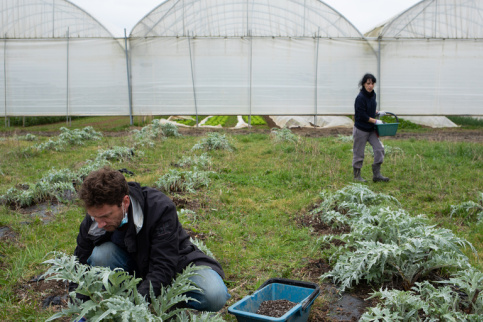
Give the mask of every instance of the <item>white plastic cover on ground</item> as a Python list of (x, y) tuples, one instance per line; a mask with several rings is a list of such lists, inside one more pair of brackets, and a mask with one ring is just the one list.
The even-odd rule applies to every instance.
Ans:
[(248, 128), (249, 126), (249, 124), (244, 121), (243, 116), (238, 115), (237, 118), (237, 123), (235, 127), (232, 127), (232, 129), (237, 129)]
[(311, 128), (315, 126), (322, 128), (352, 128), (354, 124), (350, 118), (344, 116), (340, 117), (334, 116), (319, 116), (315, 117), (305, 116), (270, 116), (273, 121), (281, 128), (309, 127)]
[(344, 116), (318, 116), (315, 120), (315, 126), (322, 128), (353, 128), (354, 124), (353, 120), (351, 118)]
[(446, 117), (440, 116), (403, 116), (402, 119), (410, 121), (416, 124), (427, 126), (434, 128), (459, 127), (457, 125)]
[(159, 121), (160, 124), (164, 124), (168, 123), (173, 124), (179, 127), (191, 127), (191, 126), (184, 124), (179, 123), (174, 119), (170, 119), (172, 118), (164, 119), (163, 118), (159, 119)]

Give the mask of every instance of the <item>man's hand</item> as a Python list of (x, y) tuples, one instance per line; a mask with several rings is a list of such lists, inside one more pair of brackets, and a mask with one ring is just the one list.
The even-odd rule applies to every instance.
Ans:
[(379, 110), (378, 115), (381, 117), (386, 115), (386, 112), (384, 111), (380, 111)]
[(376, 120), (375, 124), (378, 125), (382, 124), (384, 123), (380, 120)]

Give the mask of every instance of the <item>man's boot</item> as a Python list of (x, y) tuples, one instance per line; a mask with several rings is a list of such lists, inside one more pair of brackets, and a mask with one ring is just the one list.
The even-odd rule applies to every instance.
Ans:
[(382, 181), (384, 182), (388, 182), (390, 179), (386, 177), (383, 176), (380, 172), (381, 164), (374, 164), (372, 165), (373, 173), (373, 181), (376, 182)]
[(361, 176), (361, 168), (353, 168), (354, 176), (354, 181), (363, 182), (367, 182), (367, 180), (363, 179)]

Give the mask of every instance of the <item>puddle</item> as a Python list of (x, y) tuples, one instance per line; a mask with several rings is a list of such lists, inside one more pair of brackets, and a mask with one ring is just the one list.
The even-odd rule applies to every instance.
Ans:
[(361, 316), (365, 311), (368, 304), (363, 300), (357, 297), (352, 296), (348, 294), (344, 294), (338, 301), (331, 304), (330, 307), (330, 317), (336, 321), (358, 321)]
[(28, 216), (33, 219), (38, 218), (45, 224), (48, 224), (54, 220), (56, 215), (64, 210), (64, 206), (61, 204), (56, 204), (45, 203), (21, 209), (20, 213), (29, 215)]
[(15, 234), (9, 227), (3, 226), (5, 227), (0, 227), (0, 239), (6, 238), (10, 238), (14, 236)]

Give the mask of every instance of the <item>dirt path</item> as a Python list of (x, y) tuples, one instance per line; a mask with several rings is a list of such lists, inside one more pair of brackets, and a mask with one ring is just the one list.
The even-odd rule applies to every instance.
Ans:
[[(396, 136), (386, 137), (385, 138), (390, 139), (403, 140), (410, 139), (434, 141), (476, 142), (483, 143), (483, 129), (479, 130), (469, 130), (458, 128), (439, 128), (435, 129), (427, 129), (423, 132), (417, 132), (399, 131)], [(331, 128), (327, 129), (315, 128), (291, 128), (292, 132), (302, 137), (335, 137), (339, 135), (347, 136), (352, 135), (352, 128)], [(234, 135), (250, 134), (257, 133), (269, 134), (271, 129), (226, 129), (220, 130), (214, 129), (192, 128), (179, 128), (179, 132), (184, 135), (193, 136), (197, 136), (206, 135), (207, 132), (214, 131), (224, 131)]]

